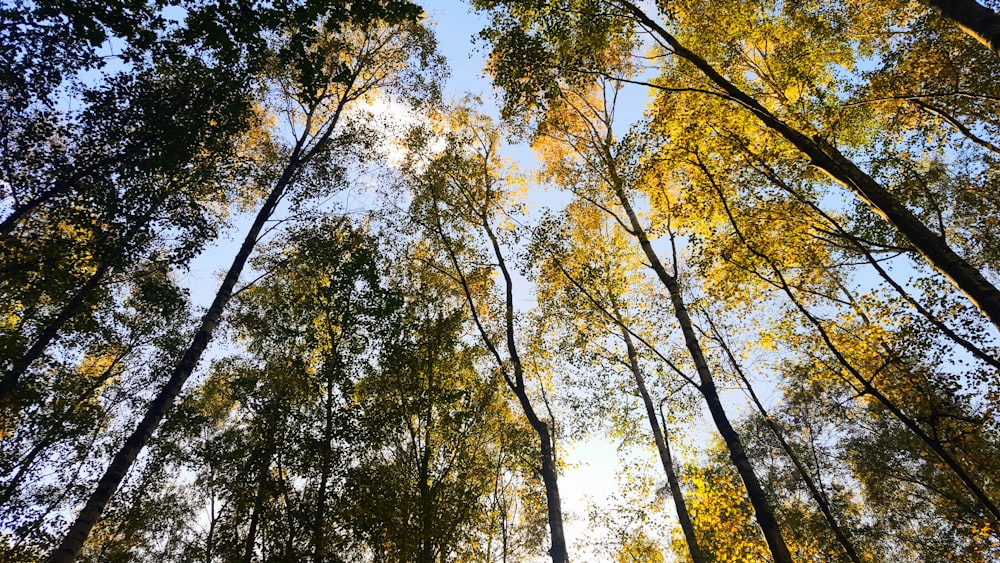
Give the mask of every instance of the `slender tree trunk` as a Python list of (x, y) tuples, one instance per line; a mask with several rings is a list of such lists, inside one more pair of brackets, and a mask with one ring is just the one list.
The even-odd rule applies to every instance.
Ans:
[(333, 432), (333, 396), (334, 387), (332, 374), (327, 374), (324, 438), (321, 461), (321, 476), (317, 493), (314, 535), (313, 539), (314, 547), (313, 560), (317, 563), (323, 562), (326, 555), (325, 515), (326, 501), (326, 492), (331, 471), (332, 451), (330, 444)]
[(429, 422), (425, 432), (424, 451), (420, 453), (418, 480), (418, 488), (420, 512), (420, 540), (418, 558), (418, 563), (434, 563), (434, 545), (432, 540), (433, 532), (433, 500), (431, 494), (430, 473), (429, 469), (430, 459), (432, 455), (429, 433)]
[(0, 237), (6, 238), (15, 228), (19, 222), (35, 209), (59, 193), (63, 189), (57, 184), (45, 190), (38, 195), (22, 205), (17, 207), (2, 221), (0, 221)]
[[(420, 508), (421, 539), (420, 544), (420, 563), (434, 563), (436, 551), (436, 546), (433, 540), (434, 532), (434, 502), (430, 471), (431, 461), (434, 455), (434, 443), (432, 438), (433, 414), (433, 408), (432, 401), (428, 399), (421, 415), (424, 420), (422, 446), (414, 452), (419, 456), (418, 485)], [(434, 359), (427, 359), (426, 390), (428, 398), (435, 396), (437, 391), (435, 375), (436, 371), (433, 366)], [(416, 430), (420, 433), (419, 421)], [(444, 538), (443, 534), (438, 536)]]
[(255, 495), (247, 534), (244, 541), (244, 555), (242, 559), (244, 563), (252, 563), (257, 536), (257, 530), (259, 526), (261, 512), (263, 508), (265, 493), (265, 482), (270, 464), (270, 455), (263, 462), (258, 473), (257, 482), (257, 490)]
[(25, 353), (16, 360), (0, 381), (0, 402), (5, 402), (16, 387), (32, 363), (39, 359), (56, 338), (66, 323), (84, 310), (87, 301), (104, 280), (105, 276), (112, 268), (112, 262), (105, 260), (92, 274), (86, 283), (78, 289), (71, 299), (54, 318), (50, 320)]
[(206, 540), (205, 555), (205, 563), (212, 563), (214, 558), (215, 542), (215, 532), (217, 524), (216, 504), (216, 499), (213, 490), (210, 497), (209, 527)]
[(512, 389), (517, 396), (529, 421), (539, 438), (540, 443), (541, 463), (540, 471), (546, 492), (547, 510), (552, 544), (550, 554), (554, 563), (569, 563), (568, 551), (564, 532), (553, 438), (549, 425), (538, 417), (531, 403), (526, 391), (522, 364), (517, 349), (514, 336), (513, 283), (497, 238), (485, 215), (482, 219), (484, 229), (490, 241), (504, 280), (505, 288), (505, 317), (507, 346), (514, 372), (514, 385)]
[(926, 5), (939, 14), (955, 23), (964, 32), (1000, 56), (1000, 17), (997, 13), (973, 0), (920, 0)]
[(839, 362), (861, 386), (863, 392), (872, 396), (890, 412), (900, 422), (911, 431), (933, 451), (966, 487), (986, 510), (990, 519), (995, 523), (1000, 523), (1000, 507), (988, 496), (986, 492), (966, 470), (960, 462), (948, 451), (940, 440), (923, 430), (917, 421), (905, 414), (897, 404), (873, 386), (871, 379), (865, 377), (840, 351), (818, 319), (804, 307), (794, 295), (790, 287), (782, 278), (783, 289), (796, 307), (818, 331), (823, 342)]
[[(276, 466), (278, 478), (283, 484), (280, 493), (284, 509), (284, 515), (286, 524), (285, 541), (285, 553), (284, 558), (291, 558), (296, 551), (294, 548), (296, 533), (292, 511), (288, 495), (288, 489), (282, 454), (282, 450), (276, 451)], [(318, 559), (315, 563), (319, 563)]]
[(1000, 507), (987, 495), (985, 491), (965, 470), (961, 463), (947, 451), (941, 441), (925, 432), (915, 420), (904, 413), (898, 405), (874, 387), (870, 379), (865, 377), (840, 351), (819, 319), (806, 308), (794, 293), (781, 271), (770, 257), (749, 244), (733, 215), (726, 199), (719, 186), (714, 186), (730, 222), (739, 239), (751, 253), (765, 261), (777, 279), (777, 284), (790, 300), (793, 305), (815, 328), (826, 346), (838, 361), (853, 377), (861, 386), (864, 392), (874, 397), (902, 423), (927, 445), (955, 474), (988, 512), (991, 519), (1000, 524)]
[(148, 225), (154, 211), (159, 207), (159, 203), (155, 203), (152, 209), (127, 231), (122, 239), (113, 250), (109, 251), (98, 267), (90, 276), (85, 284), (81, 286), (55, 317), (51, 319), (22, 356), (16, 360), (0, 381), (0, 405), (5, 403), (31, 365), (42, 356), (47, 348), (55, 341), (63, 327), (71, 320), (85, 310), (88, 301), (103, 282), (116, 265), (115, 258), (128, 250), (136, 236)]
[[(3, 487), (0, 497), (0, 506), (9, 502), (16, 492), (22, 480), (26, 477), (31, 466), (40, 454), (47, 448), (55, 444), (61, 439), (66, 437), (63, 433), (65, 429), (60, 422), (49, 427), (36, 443), (26, 456), (22, 457), (12, 478)], [(107, 381), (113, 371), (124, 359), (132, 349), (128, 348), (125, 352), (120, 352), (111, 363), (103, 371), (83, 392), (79, 393), (72, 400), (71, 404), (79, 404), (88, 398)]]
[(550, 555), (553, 563), (568, 563), (569, 559), (563, 524), (554, 446), (549, 425), (537, 416), (525, 387), (523, 367), (516, 346), (514, 327), (513, 283), (497, 238), (490, 226), (488, 216), (481, 213), (479, 220), (490, 241), (504, 280), (505, 296), (505, 339), (513, 375), (509, 371), (492, 339), (480, 320), (471, 290), (438, 217), (435, 231), (444, 243), (457, 274), (471, 314), (486, 348), (494, 358), (508, 387), (518, 400), (529, 423), (539, 439), (540, 471), (546, 496), (547, 516), (551, 539)]
[(629, 332), (623, 328), (622, 333), (626, 346), (629, 363), (636, 385), (646, 410), (647, 416), (667, 479), (680, 525), (684, 534), (693, 563), (708, 563), (698, 543), (694, 528), (674, 468), (668, 442), (665, 435), (660, 426), (656, 414), (656, 410), (648, 392), (638, 362), (637, 353)]
[(277, 206), (279, 200), (293, 180), (303, 164), (298, 147), (292, 154), (286, 167), (259, 211), (220, 287), (211, 305), (205, 315), (189, 347), (156, 398), (152, 401), (145, 416), (115, 456), (58, 549), (53, 552), (48, 560), (52, 563), (71, 563), (76, 557), (88, 536), (130, 468), (157, 428), (195, 368), (220, 321), (223, 312), (231, 297), (234, 288), (265, 224)]
[[(836, 230), (835, 234), (850, 243), (852, 250), (862, 254), (871, 267), (905, 300), (919, 313), (950, 339), (964, 348), (977, 358), (1000, 370), (1000, 359), (994, 357), (972, 342), (958, 334), (935, 316), (896, 281), (882, 266), (863, 241), (847, 230), (839, 221), (789, 185), (773, 170), (764, 162), (758, 159), (746, 146), (742, 146), (746, 155), (754, 157), (761, 172), (777, 186), (796, 199), (809, 207), (831, 225)], [(719, 195), (721, 200), (725, 206), (725, 197), (707, 166), (698, 158), (696, 165), (706, 176)]]
[(833, 513), (833, 509), (828, 500), (786, 440), (780, 427), (769, 415), (737, 361), (729, 346), (725, 343), (713, 323), (712, 328), (716, 338), (751, 398), (759, 413), (785, 453), (792, 462), (834, 534), (850, 560), (854, 563), (862, 563), (860, 556), (844, 530), (839, 524)]
[(568, 563), (569, 558), (563, 523), (554, 445), (549, 425), (537, 416), (523, 383), (523, 368), (516, 354), (511, 361), (515, 372), (515, 381), (520, 382), (514, 386), (509, 385), (520, 403), (528, 421), (538, 437), (540, 446), (540, 459), (541, 465), (539, 469), (546, 495), (547, 515), (551, 538), (551, 547), (549, 553), (554, 563)]
[(137, 155), (143, 154), (149, 147), (141, 145), (130, 145), (129, 147), (111, 156), (101, 158), (83, 167), (67, 177), (55, 179), (52, 184), (24, 203), (15, 207), (10, 214), (0, 222), (0, 240), (10, 235), (21, 221), (44, 204), (58, 197), (70, 194), (75, 190), (79, 190), (81, 181), (85, 180), (88, 176), (110, 176), (114, 171), (103, 167), (117, 163), (133, 162)]
[(786, 124), (717, 71), (711, 64), (682, 45), (676, 38), (648, 16), (637, 6), (627, 0), (617, 1), (641, 24), (663, 40), (676, 55), (690, 62), (731, 99), (754, 114), (761, 123), (783, 137), (810, 159), (812, 164), (852, 191), (887, 221), (937, 270), (969, 298), (972, 303), (1000, 330), (1000, 291), (989, 282), (983, 274), (951, 249), (943, 238), (925, 225), (887, 190), (820, 136), (810, 137)]
[(73, 189), (78, 187), (79, 182), (88, 176), (95, 173), (99, 167), (112, 163), (116, 159), (104, 158), (67, 178), (55, 180), (51, 186), (45, 189), (21, 205), (15, 207), (11, 213), (0, 222), (0, 238), (5, 238), (13, 232), (19, 222), (23, 220), (42, 205), (59, 196), (70, 193)]
[(755, 512), (756, 518), (776, 563), (792, 563), (791, 555), (781, 533), (778, 521), (748, 458), (738, 434), (732, 426), (719, 397), (712, 374), (704, 355), (682, 296), (677, 278), (668, 273), (660, 261), (647, 236), (623, 189), (621, 179), (612, 171), (612, 186), (629, 220), (633, 234), (637, 238), (650, 265), (669, 293), (675, 316), (681, 328), (685, 343), (699, 376), (699, 389), (705, 400), (712, 418), (730, 453), (730, 457), (740, 476)]
[(6, 504), (14, 495), (31, 466), (40, 454), (47, 448), (58, 441), (58, 436), (46, 436), (40, 440), (18, 464), (16, 472), (4, 487), (2, 493), (0, 493), (0, 506)]

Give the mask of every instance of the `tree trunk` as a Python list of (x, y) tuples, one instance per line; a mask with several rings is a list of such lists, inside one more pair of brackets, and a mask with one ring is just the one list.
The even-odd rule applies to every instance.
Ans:
[(156, 398), (152, 401), (145, 416), (115, 456), (61, 544), (50, 556), (49, 563), (71, 563), (77, 556), (93, 527), (100, 517), (131, 466), (148, 442), (195, 368), (221, 319), (222, 314), (231, 297), (234, 288), (265, 224), (277, 206), (278, 202), (303, 164), (297, 148), (293, 153), (281, 176), (258, 213), (219, 289), (189, 347)]
[(420, 539), (417, 563), (434, 563), (434, 543), (432, 539), (433, 533), (433, 504), (429, 471), (430, 459), (433, 454), (431, 447), (429, 435), (429, 420), (425, 435), (424, 448), (422, 452), (418, 452), (419, 458), (418, 489), (420, 513), (419, 517), (420, 523)]
[(148, 225), (153, 213), (163, 200), (159, 201), (126, 232), (123, 238), (101, 263), (84, 284), (76, 292), (55, 317), (50, 320), (25, 353), (16, 360), (0, 381), (0, 405), (8, 402), (8, 398), (15, 390), (18, 384), (31, 365), (42, 356), (47, 348), (55, 341), (63, 327), (86, 308), (87, 302), (116, 265), (115, 258), (126, 252), (134, 239)]
[[(332, 374), (327, 374), (324, 438), (321, 461), (321, 476), (317, 493), (314, 534), (313, 540), (314, 546), (313, 560), (318, 563), (323, 562), (326, 555), (325, 513), (326, 505), (326, 491), (330, 475), (332, 458), (332, 449), (330, 444), (333, 432), (333, 399), (334, 383)], [(340, 362), (336, 362), (338, 367)]]
[(741, 478), (763, 534), (776, 563), (791, 563), (792, 559), (771, 506), (755, 473), (739, 437), (730, 422), (718, 395), (711, 372), (699, 342), (682, 296), (678, 280), (666, 271), (654, 250), (623, 189), (621, 179), (612, 173), (612, 187), (629, 220), (632, 230), (652, 268), (668, 291), (676, 318), (681, 328), (688, 351), (696, 367), (700, 383), (698, 388), (705, 400), (712, 418), (730, 453), (730, 457)]
[(937, 270), (969, 298), (972, 303), (1000, 330), (1000, 292), (980, 272), (951, 249), (943, 238), (925, 225), (887, 190), (825, 140), (817, 136), (812, 138), (786, 124), (722, 75), (706, 61), (685, 47), (671, 34), (650, 18), (637, 6), (626, 0), (617, 0), (635, 19), (665, 41), (676, 55), (690, 62), (730, 98), (754, 114), (763, 125), (778, 133), (809, 158), (812, 164), (852, 191), (887, 221)]
[(656, 414), (656, 410), (648, 392), (638, 362), (637, 353), (629, 332), (623, 328), (622, 332), (626, 345), (629, 363), (638, 391), (643, 402), (663, 467), (665, 472), (680, 525), (684, 534), (693, 563), (708, 563), (698, 543), (694, 528), (674, 468), (668, 442), (659, 424)]
[(952, 21), (964, 32), (1000, 56), (1000, 17), (997, 13), (973, 0), (920, 0), (942, 16)]
[(568, 552), (563, 525), (563, 520), (555, 461), (549, 428), (544, 422), (538, 421), (538, 427), (533, 423), (532, 425), (539, 437), (541, 445), (541, 475), (546, 494), (547, 512), (551, 537), (551, 546), (550, 553), (553, 563), (569, 563)]
[(547, 510), (552, 545), (550, 551), (553, 563), (569, 563), (568, 551), (564, 533), (553, 440), (549, 426), (538, 417), (528, 397), (524, 382), (523, 367), (516, 346), (514, 334), (513, 283), (497, 238), (487, 219), (483, 216), (483, 226), (489, 238), (503, 276), (505, 287), (505, 317), (507, 346), (514, 372), (514, 380), (511, 389), (516, 394), (529, 421), (539, 438), (540, 443), (541, 465), (540, 471), (546, 492)]
[(564, 531), (553, 443), (549, 426), (537, 416), (525, 387), (523, 369), (515, 342), (514, 325), (513, 282), (495, 234), (489, 224), (486, 214), (480, 216), (481, 224), (490, 241), (504, 280), (505, 296), (505, 327), (506, 345), (514, 373), (512, 377), (496, 346), (480, 320), (471, 290), (449, 241), (439, 222), (435, 231), (445, 245), (465, 296), (470, 312), (486, 348), (494, 358), (507, 386), (516, 397), (530, 425), (539, 439), (540, 466), (539, 471), (546, 492), (547, 515), (551, 538), (551, 546), (549, 553), (554, 563), (568, 563), (569, 559)]
[(258, 473), (257, 484), (257, 489), (251, 511), (250, 520), (247, 534), (244, 540), (244, 550), (243, 563), (252, 563), (257, 536), (257, 532), (263, 508), (265, 492), (265, 482), (270, 463), (270, 457), (262, 461), (263, 462)]
[(723, 349), (730, 363), (739, 376), (759, 413), (785, 453), (792, 462), (819, 508), (838, 541), (850, 560), (854, 563), (863, 563), (860, 557), (846, 533), (839, 524), (833, 513), (833, 509), (828, 500), (786, 440), (780, 427), (769, 415), (737, 361), (729, 346), (725, 343), (713, 324), (712, 328), (717, 340)]

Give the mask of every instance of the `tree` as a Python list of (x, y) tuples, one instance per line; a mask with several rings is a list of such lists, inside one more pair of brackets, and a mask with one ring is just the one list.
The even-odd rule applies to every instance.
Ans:
[(489, 534), (488, 506), (484, 501), (496, 485), (497, 474), (491, 466), (495, 456), (511, 451), (505, 443), (525, 441), (517, 435), (528, 430), (513, 423), (498, 381), (477, 371), (479, 351), (464, 347), (459, 340), (464, 319), (461, 310), (453, 310), (445, 317), (437, 304), (416, 302), (409, 304), (396, 325), (405, 329), (388, 343), (381, 369), (358, 384), (358, 395), (366, 411), (364, 423), (377, 438), (370, 455), (362, 455), (359, 466), (352, 470), (345, 485), (350, 508), (345, 516), (349, 528), (365, 538), (376, 560), (434, 562), (473, 558), (476, 544)]
[[(488, 119), (466, 108), (453, 108), (446, 117), (442, 137), (446, 144), (445, 151), (416, 160), (410, 166), (413, 175), (408, 183), (415, 193), (410, 213), (444, 263), (438, 266), (462, 289), (474, 324), (500, 375), (517, 400), (526, 418), (539, 440), (537, 468), (545, 487), (549, 529), (552, 545), (549, 553), (554, 563), (566, 563), (568, 557), (558, 485), (558, 469), (553, 417), (550, 410), (547, 419), (539, 414), (529, 391), (525, 368), (518, 345), (513, 276), (508, 266), (500, 238), (504, 233), (495, 226), (509, 211), (512, 195), (521, 180), (499, 168), (499, 135)], [(475, 265), (484, 259), (476, 240), (481, 240), (496, 261), (501, 278), (500, 287), (503, 297), (498, 301), (494, 298), (490, 270)], [(433, 140), (428, 134), (414, 135), (417, 142)]]
[[(313, 37), (311, 32), (290, 38), (293, 46), (306, 52), (307, 40), (323, 56), (318, 59), (295, 59), (289, 73), (278, 77), (276, 86), (287, 104), (294, 104), (291, 117), (302, 120), (296, 128), (294, 143), (288, 151), (285, 163), (276, 169), (276, 176), (256, 217), (189, 347), (138, 426), (115, 457), (60, 547), (53, 555), (54, 561), (69, 560), (77, 553), (128, 469), (141, 451), (190, 376), (213, 335), (236, 284), (265, 224), (274, 212), (279, 202), (314, 161), (321, 162), (331, 149), (340, 118), (348, 105), (390, 85), (417, 47), (427, 48), (425, 33), (414, 23), (405, 21), (413, 12), (402, 12), (403, 22), (382, 24), (377, 18), (383, 15), (393, 18), (396, 5), (390, 5), (385, 15), (373, 6), (374, 14), (361, 13), (357, 29), (346, 29), (335, 35)], [(328, 29), (340, 25), (335, 14), (328, 14)], [(351, 58), (341, 59), (341, 53)]]
[[(2, 288), (10, 300), (5, 312), (15, 321), (4, 335), (4, 371), (0, 386), (0, 395), (7, 403), (33, 364), (41, 359), (59, 337), (86, 331), (94, 312), (108, 302), (110, 279), (143, 271), (153, 261), (165, 268), (183, 267), (210, 240), (221, 219), (218, 211), (230, 197), (221, 177), (234, 150), (234, 132), (249, 125), (233, 96), (230, 83), (217, 78), (217, 70), (192, 61), (167, 61), (117, 78), (85, 94), (91, 103), (78, 122), (79, 137), (71, 138), (76, 131), (50, 132), (56, 138), (64, 137), (70, 154), (49, 157), (56, 162), (31, 162), (37, 139), (24, 130), (7, 140), (17, 145), (9, 154), (8, 182), (16, 189), (37, 187), (34, 183), (61, 185), (60, 175), (73, 173), (74, 161), (108, 160), (72, 182), (62, 193), (26, 207), (15, 207), (12, 230), (0, 239), (4, 269), (10, 277)], [(194, 125), (217, 119), (218, 129), (205, 130)], [(178, 144), (153, 144), (162, 135)], [(185, 99), (188, 105), (177, 108), (176, 99)], [(174, 230), (170, 237), (161, 236), (165, 230)], [(122, 156), (109, 159), (109, 152)]]
[[(541, 128), (541, 134), (550, 142), (562, 145), (563, 150), (554, 150), (550, 156), (550, 171), (603, 211), (614, 217), (640, 248), (650, 267), (665, 289), (686, 348), (697, 374), (697, 380), (692, 382), (704, 399), (714, 422), (730, 453), (731, 460), (740, 475), (755, 511), (755, 515), (774, 558), (779, 561), (791, 561), (791, 557), (772, 509), (752, 466), (721, 402), (710, 364), (696, 332), (681, 288), (679, 267), (675, 259), (673, 272), (667, 271), (653, 246), (649, 231), (640, 219), (628, 193), (637, 189), (627, 180), (640, 175), (631, 166), (638, 151), (630, 145), (632, 138), (618, 143), (612, 129), (616, 86), (599, 83), (592, 93), (565, 93), (560, 100), (553, 100)], [(668, 221), (663, 229), (673, 235)]]
[[(692, 561), (699, 563), (705, 561), (695, 535), (675, 470), (668, 440), (657, 414), (657, 407), (647, 386), (633, 334), (642, 325), (654, 324), (642, 302), (661, 298), (638, 271), (640, 264), (629, 239), (599, 207), (588, 202), (577, 202), (568, 206), (560, 220), (545, 221), (536, 229), (532, 245), (537, 269), (536, 281), (547, 318), (560, 317), (566, 325), (581, 333), (577, 338), (566, 336), (585, 354), (604, 356), (618, 353), (620, 361), (627, 366), (634, 384), (634, 392), (640, 398), (667, 481), (680, 526), (684, 534)], [(625, 347), (624, 353), (607, 350), (604, 340), (618, 332)], [(619, 385), (606, 385), (608, 396), (620, 390)], [(595, 406), (591, 404), (585, 407), (588, 424)], [(605, 365), (586, 365), (584, 369), (607, 370)], [(637, 336), (645, 346), (650, 346), (650, 337)], [(681, 384), (693, 382), (681, 371)], [(667, 360), (672, 369), (677, 366)]]
[[(837, 148), (823, 130), (816, 130), (807, 117), (783, 107), (776, 108), (766, 96), (754, 97), (759, 83), (770, 89), (774, 84), (752, 68), (742, 76), (726, 77), (727, 50), (706, 45), (706, 52), (724, 58), (719, 65), (690, 48), (684, 42), (635, 4), (628, 2), (605, 3), (588, 1), (539, 9), (517, 2), (481, 2), (478, 7), (492, 10), (494, 26), (483, 34), (494, 47), (492, 70), (499, 85), (505, 90), (508, 115), (530, 106), (538, 99), (555, 100), (565, 84), (578, 84), (595, 74), (626, 78), (613, 66), (628, 56), (621, 49), (633, 46), (636, 27), (649, 33), (679, 72), (653, 82), (652, 87), (665, 93), (693, 92), (702, 97), (724, 99), (760, 125), (767, 134), (795, 149), (808, 163), (848, 189), (886, 221), (936, 270), (952, 282), (996, 327), (1000, 327), (1000, 292), (978, 268), (966, 261), (889, 190)], [(678, 26), (700, 45), (703, 38), (690, 33), (694, 28), (683, 28), (682, 12), (675, 12), (674, 26)], [(811, 61), (812, 67), (827, 70), (832, 61)]]

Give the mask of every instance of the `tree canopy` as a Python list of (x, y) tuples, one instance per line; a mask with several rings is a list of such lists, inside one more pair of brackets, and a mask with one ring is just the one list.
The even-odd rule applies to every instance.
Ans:
[[(0, 11), (0, 561), (407, 562), (732, 561), (987, 562), (1000, 558), (1000, 85), (1000, 15), (974, 0), (785, 1), (471, 0), (484, 29), (436, 28), (417, 1), (120, 0), (100, 3), (12, 0)], [(448, 67), (434, 34), (474, 34), (499, 105), (472, 94), (447, 100)], [(620, 468), (612, 493), (581, 510), (577, 461)], [(209, 260), (219, 277), (192, 282), (191, 268)], [(616, 457), (584, 459), (596, 443), (612, 443)]]

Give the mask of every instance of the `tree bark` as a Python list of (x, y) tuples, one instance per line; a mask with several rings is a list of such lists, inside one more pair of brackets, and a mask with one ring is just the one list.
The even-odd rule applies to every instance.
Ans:
[(693, 563), (708, 563), (703, 554), (697, 540), (692, 522), (674, 468), (668, 442), (656, 416), (656, 410), (648, 392), (638, 363), (637, 352), (628, 330), (623, 329), (622, 334), (625, 341), (630, 368), (645, 408), (654, 438), (655, 443), (665, 472), (680, 525), (684, 534)]
[(1000, 56), (1000, 17), (997, 13), (973, 0), (920, 0), (925, 4), (942, 16), (952, 21), (964, 32)]

